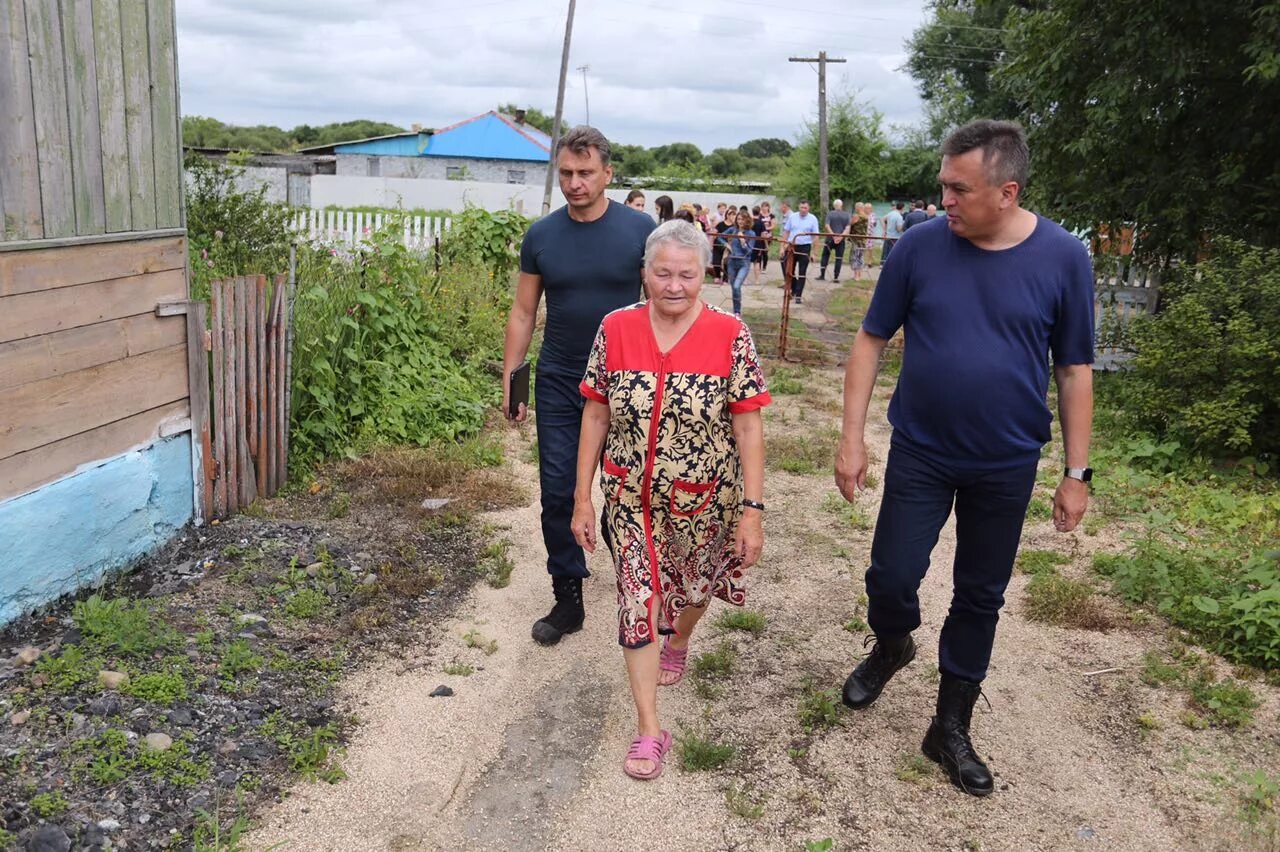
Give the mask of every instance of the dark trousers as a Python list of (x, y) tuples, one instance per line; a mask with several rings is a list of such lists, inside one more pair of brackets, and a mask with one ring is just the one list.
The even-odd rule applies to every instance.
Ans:
[(754, 250), (753, 257), (754, 262), (759, 264), (762, 271), (766, 269), (769, 257), (769, 250), (767, 242), (763, 247), (758, 247)]
[(802, 296), (805, 284), (805, 278), (810, 260), (812, 245), (795, 245), (791, 248), (794, 254), (792, 281), (792, 297), (797, 298)]
[(896, 242), (896, 238), (887, 238), (883, 240), (883, 245), (881, 263), (883, 265), (892, 251), (893, 247)]
[(981, 682), (987, 674), (997, 623), (1018, 547), (1025, 514), (1035, 482), (1035, 463), (994, 471), (967, 471), (948, 466), (895, 443), (890, 449), (885, 475), (884, 494), (874, 535), (870, 564), (865, 583), (869, 601), (868, 624), (877, 635), (904, 636), (921, 624), (918, 591), (940, 532), (955, 505), (956, 543), (951, 606), (940, 635), (939, 670), (969, 682)]
[(834, 251), (835, 257), (835, 263), (833, 276), (833, 280), (838, 281), (840, 273), (845, 249), (846, 241), (844, 240), (837, 244), (833, 244), (831, 240), (827, 238), (824, 242), (820, 265), (820, 275), (825, 276), (830, 256)]
[(536, 429), (538, 444), (541, 493), (541, 521), (543, 537), (547, 552), (547, 570), (553, 577), (589, 577), (583, 551), (575, 541), (571, 527), (576, 479), (576, 469), (583, 403), (579, 388), (583, 372), (564, 367), (545, 367), (539, 364), (536, 374)]

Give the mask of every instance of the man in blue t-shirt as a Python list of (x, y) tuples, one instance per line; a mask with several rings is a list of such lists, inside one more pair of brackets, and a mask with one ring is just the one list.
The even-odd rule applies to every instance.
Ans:
[(1087, 508), (1092, 410), (1093, 284), (1090, 260), (1080, 242), (1059, 226), (1018, 206), (1030, 164), (1023, 130), (1016, 123), (979, 120), (959, 128), (944, 142), (940, 176), (946, 217), (913, 225), (898, 242), (883, 270), (846, 367), (843, 430), (836, 461), (836, 483), (850, 502), (864, 488), (868, 465), (863, 430), (880, 354), (900, 327), (904, 332), (903, 363), (888, 413), (893, 432), (866, 582), (869, 622), (876, 646), (845, 682), (843, 701), (859, 709), (874, 702), (895, 672), (915, 658), (911, 632), (921, 624), (918, 591), (940, 531), (955, 507), (956, 537), (952, 601), (939, 641), (940, 683), (935, 714), (922, 747), (966, 793), (986, 796), (993, 788), (992, 775), (973, 749), (969, 734), (970, 717), (988, 668), (997, 624), (1033, 487), (1042, 446), (1050, 440), (1051, 414), (1046, 404), (1051, 355), (1067, 468), (1054, 496), (1053, 517), (1058, 532), (1074, 530)]
[[(556, 156), (560, 187), (568, 205), (534, 222), (525, 237), (520, 252), (520, 275), (506, 333), (504, 352), (503, 413), (509, 412), (510, 373), (524, 361), (529, 348), (541, 297), (546, 296), (546, 324), (536, 375), (537, 418), (543, 535), (556, 603), (548, 615), (534, 623), (532, 635), (539, 644), (554, 645), (566, 634), (578, 631), (583, 624), (582, 581), (588, 574), (584, 556), (571, 531), (580, 425), (583, 401), (578, 389), (586, 368), (587, 358), (604, 315), (642, 299), (642, 269), (645, 240), (656, 225), (648, 215), (608, 199), (604, 192), (612, 178), (609, 141), (596, 129), (580, 125), (569, 132), (558, 144)], [(524, 421), (527, 412), (522, 404), (514, 421)]]

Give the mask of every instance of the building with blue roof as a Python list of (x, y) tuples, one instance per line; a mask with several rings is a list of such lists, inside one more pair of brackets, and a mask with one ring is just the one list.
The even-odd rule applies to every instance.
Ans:
[(335, 156), (337, 176), (350, 176), (472, 180), (487, 182), (522, 184), (540, 181), (550, 160), (551, 139), (547, 134), (525, 122), (523, 112), (511, 116), (491, 111), (435, 131), (416, 128), (409, 132), (303, 149), (301, 153)]

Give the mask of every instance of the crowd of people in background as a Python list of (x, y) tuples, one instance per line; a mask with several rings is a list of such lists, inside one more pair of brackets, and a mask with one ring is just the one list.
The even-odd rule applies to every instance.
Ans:
[[(821, 236), (822, 244), (817, 280), (824, 280), (834, 257), (831, 281), (837, 284), (846, 263), (854, 280), (866, 278), (869, 269), (884, 261), (906, 229), (945, 213), (919, 199), (912, 202), (909, 211), (904, 201), (893, 201), (887, 214), (878, 217), (871, 202), (856, 202), (850, 212), (840, 199), (834, 200), (821, 223), (809, 210), (809, 201), (801, 200), (794, 211), (787, 200), (780, 203), (776, 216), (768, 200), (749, 206), (719, 202), (713, 207), (687, 201), (677, 207), (670, 195), (656, 196), (652, 213), (659, 224), (678, 218), (690, 223), (707, 236), (712, 252), (707, 274), (717, 284), (729, 284), (732, 289), (735, 315), (741, 311), (741, 289), (749, 277), (755, 283), (768, 266), (772, 239), (777, 236), (785, 240), (778, 256), (785, 266), (787, 250), (794, 251), (793, 275), (790, 284), (793, 298), (802, 303), (804, 283), (812, 256), (813, 235)], [(630, 190), (625, 203), (638, 211), (646, 212), (646, 196), (641, 190)]]

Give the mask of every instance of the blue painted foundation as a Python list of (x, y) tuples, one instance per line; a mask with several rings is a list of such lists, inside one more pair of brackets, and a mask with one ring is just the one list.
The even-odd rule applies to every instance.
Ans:
[(101, 580), (106, 574), (125, 567), (167, 542), (194, 514), (190, 433), (182, 433), (92, 467), (26, 495), (0, 503), (0, 626), (46, 603)]

